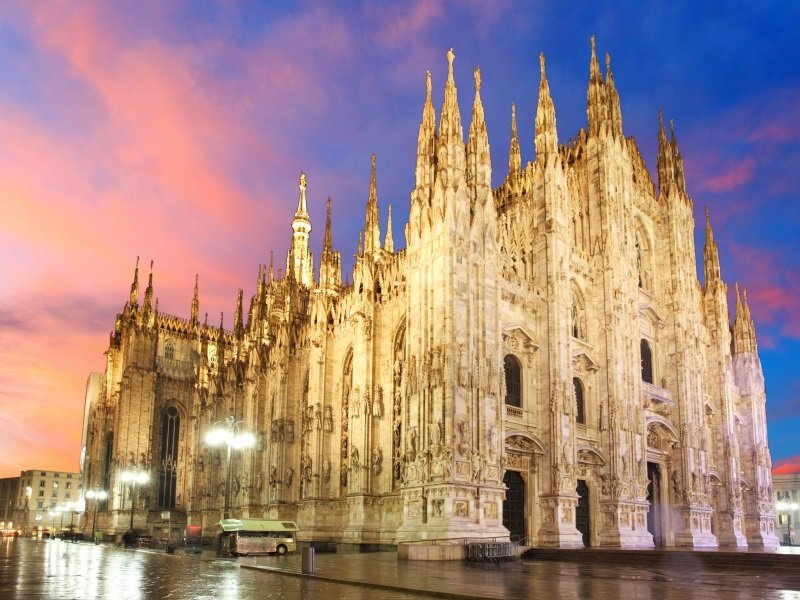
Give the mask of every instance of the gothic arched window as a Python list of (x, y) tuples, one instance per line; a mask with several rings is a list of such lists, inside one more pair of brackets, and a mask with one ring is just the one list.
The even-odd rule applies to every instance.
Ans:
[(169, 406), (162, 416), (161, 439), (161, 457), (159, 475), (158, 504), (162, 507), (175, 507), (176, 494), (177, 466), (179, 439), (180, 417), (177, 410), (174, 406)]
[(652, 384), (654, 383), (652, 353), (648, 340), (642, 339), (640, 343), (641, 373), (641, 377), (643, 381)]
[(168, 360), (170, 360), (174, 359), (174, 346), (172, 342), (167, 342), (164, 347), (164, 358)]
[(573, 283), (572, 290), (572, 300), (570, 310), (570, 333), (572, 337), (579, 339), (586, 339), (586, 319), (585, 308), (582, 296), (577, 287)]
[(640, 222), (635, 233), (636, 275), (638, 279), (638, 287), (649, 292), (653, 292), (652, 257), (652, 246), (650, 242), (649, 236)]
[(573, 378), (573, 387), (576, 406), (576, 423), (582, 424), (586, 424), (585, 403), (583, 385), (579, 378)]
[(522, 371), (520, 363), (516, 357), (512, 355), (506, 355), (504, 359), (505, 380), (506, 388), (505, 404), (511, 406), (521, 408), (522, 395), (521, 374)]

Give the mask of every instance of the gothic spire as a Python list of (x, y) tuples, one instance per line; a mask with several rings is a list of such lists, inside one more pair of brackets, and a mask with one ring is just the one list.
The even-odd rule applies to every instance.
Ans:
[[(453, 63), (455, 56), (452, 48), (447, 51), (448, 69), (448, 74), (444, 90), (444, 97), (441, 111), (439, 127), (439, 138), (440, 144), (444, 144), (450, 147), (450, 160), (454, 159), (453, 152), (463, 148), (463, 132), (457, 98), (457, 90), (454, 78), (453, 69)], [(459, 166), (457, 165), (444, 165), (445, 166)], [(440, 169), (443, 165), (438, 165)]]
[(591, 42), (590, 75), (589, 84), (587, 92), (587, 114), (589, 130), (589, 135), (598, 135), (600, 131), (601, 125), (607, 115), (607, 106), (605, 98), (605, 86), (596, 53), (595, 35), (591, 35)]
[(149, 309), (152, 305), (153, 295), (153, 267), (154, 263), (151, 259), (150, 267), (150, 271), (148, 279), (148, 285), (145, 292), (144, 303), (145, 309)]
[(365, 228), (365, 246), (364, 250), (367, 255), (372, 255), (380, 250), (380, 236), (379, 213), (377, 198), (376, 173), (376, 158), (374, 152), (371, 156), (370, 184), (368, 200), (366, 209)]
[(515, 108), (515, 104), (512, 103), (511, 120), (511, 136), (509, 152), (509, 173), (515, 173), (521, 171), (521, 153), (517, 130), (517, 126)]
[(139, 264), (139, 256), (137, 256), (133, 282), (132, 281), (130, 292), (130, 306), (137, 305), (139, 296), (139, 284), (138, 280)]
[(326, 205), (326, 223), (324, 235), (323, 248), (323, 253), (332, 251), (331, 221), (331, 199), (332, 198), (328, 197)]
[(237, 298), (237, 303), (236, 310), (234, 318), (234, 332), (237, 337), (241, 338), (244, 332), (243, 319), (243, 290), (239, 288)]
[(387, 228), (384, 246), (384, 250), (387, 252), (392, 253), (394, 252), (392, 231), (392, 209), (391, 205), (388, 205), (388, 209)]
[(622, 121), (619, 95), (615, 86), (613, 75), (611, 68), (611, 61), (610, 54), (606, 52), (606, 95), (608, 107), (607, 109), (610, 122), (612, 135), (617, 136), (622, 136)]
[(328, 196), (327, 203), (327, 208), (326, 223), (322, 254), (320, 262), (319, 281), (319, 288), (330, 289), (338, 288), (341, 284), (340, 254), (332, 249), (331, 218), (331, 200)]
[(540, 56), (540, 64), (541, 76), (539, 90), (539, 98), (535, 121), (535, 143), (537, 159), (545, 160), (549, 156), (554, 156), (557, 152), (557, 134), (554, 104), (550, 95), (549, 86), (546, 76), (544, 55), (543, 52)]
[(270, 261), (269, 265), (268, 282), (271, 283), (274, 281), (274, 258), (273, 251), (270, 251)]
[(192, 328), (196, 328), (198, 326), (199, 300), (199, 274), (196, 274), (193, 296), (191, 307), (191, 323)]
[(472, 180), (473, 185), (491, 187), (491, 172), (488, 135), (485, 120), (484, 111), (480, 95), (481, 79), (480, 70), (478, 66), (474, 70), (475, 94), (467, 144), (467, 157), (468, 181)]
[(429, 69), (426, 73), (426, 94), (418, 136), (418, 145), (415, 175), (417, 188), (421, 188), (432, 183), (433, 167), (435, 160), (435, 111), (432, 102), (432, 93), (431, 74)]
[(705, 244), (703, 253), (704, 259), (704, 277), (706, 289), (713, 284), (721, 281), (721, 273), (718, 252), (718, 248), (713, 235), (708, 208), (706, 206), (705, 214), (706, 218), (705, 239)]
[(681, 154), (679, 150), (673, 120), (670, 120), (670, 134), (671, 138), (670, 143), (673, 162), (674, 180), (680, 191), (685, 193), (685, 179), (682, 158)]
[(310, 219), (307, 210), (306, 196), (307, 180), (305, 175), (302, 171), (299, 178), (299, 193), (298, 207), (291, 225), (293, 231), (292, 244), (287, 256), (287, 276), (305, 286), (310, 288), (313, 283), (313, 267), (312, 258), (309, 248), (309, 235), (312, 229)]
[(672, 147), (668, 140), (663, 120), (663, 113), (659, 109), (659, 121), (658, 144), (657, 162), (658, 184), (660, 194), (665, 195), (669, 186), (673, 181), (673, 176), (674, 172), (672, 156)]
[(757, 346), (754, 323), (751, 317), (749, 307), (747, 301), (746, 290), (742, 290), (742, 294), (740, 297), (738, 281), (735, 288), (736, 298), (736, 312), (733, 329), (733, 354), (755, 353), (757, 350)]

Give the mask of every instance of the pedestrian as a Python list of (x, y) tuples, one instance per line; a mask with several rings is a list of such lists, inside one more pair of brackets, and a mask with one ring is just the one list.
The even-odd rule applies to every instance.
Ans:
[(123, 540), (125, 549), (129, 548), (132, 542), (132, 532), (129, 530), (123, 534)]

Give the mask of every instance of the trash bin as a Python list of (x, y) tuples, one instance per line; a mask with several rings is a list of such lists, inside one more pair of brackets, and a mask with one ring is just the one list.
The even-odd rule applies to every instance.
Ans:
[(168, 541), (166, 545), (166, 553), (169, 554), (174, 554), (175, 550), (175, 545), (172, 541)]
[(315, 551), (314, 547), (304, 547), (301, 551), (301, 557), (302, 565), (301, 567), (302, 573), (306, 573), (313, 574), (315, 570)]

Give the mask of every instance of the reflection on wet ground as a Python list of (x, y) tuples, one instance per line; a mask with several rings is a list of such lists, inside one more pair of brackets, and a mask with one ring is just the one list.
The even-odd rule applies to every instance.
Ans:
[(23, 539), (0, 541), (0, 598), (195, 598), (285, 598), (344, 598), (351, 599), (459, 597), (541, 599), (569, 598), (642, 600), (745, 599), (749, 598), (800, 599), (800, 573), (792, 569), (747, 567), (723, 569), (693, 568), (667, 560), (657, 565), (638, 566), (600, 562), (570, 562), (529, 560), (483, 565), (454, 562), (398, 561), (396, 553), (356, 554), (316, 554), (316, 572), (312, 578), (301, 574), (301, 556), (230, 560), (208, 554), (188, 555), (179, 550), (172, 556), (160, 551), (125, 550), (114, 547)]
[(372, 600), (376, 598), (415, 599), (422, 597), (399, 591), (376, 596), (375, 590), (367, 587), (288, 577), (279, 574), (240, 569), (237, 562), (204, 555), (189, 555), (179, 551), (173, 555), (163, 553), (120, 549), (110, 546), (99, 546), (58, 541), (7, 538), (0, 541), (0, 599), (31, 598), (76, 599), (112, 598), (116, 600), (161, 598), (222, 599), (279, 598), (287, 600), (306, 598), (345, 598), (349, 600)]

